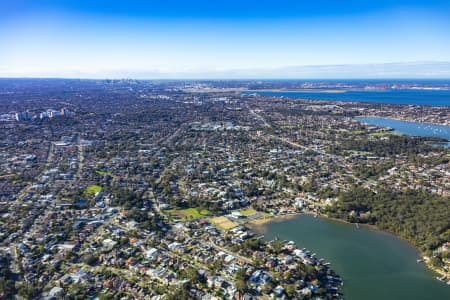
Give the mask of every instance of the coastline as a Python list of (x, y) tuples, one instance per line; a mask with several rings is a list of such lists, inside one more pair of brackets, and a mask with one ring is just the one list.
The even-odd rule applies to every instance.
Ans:
[[(324, 90), (320, 91), (308, 90), (282, 90), (273, 89), (269, 90), (244, 90), (240, 92), (256, 93), (261, 92), (273, 92), (296, 93), (303, 93), (314, 92), (326, 94), (327, 93), (344, 93), (347, 91), (337, 90), (330, 90), (328, 91)], [(381, 116), (373, 115), (360, 115), (353, 118), (382, 118), (400, 121), (425, 124), (442, 126), (446, 126), (450, 127), (450, 124), (444, 123), (439, 123), (426, 121), (422, 121), (403, 119), (392, 117)], [(330, 102), (344, 102), (363, 103), (361, 104), (370, 103), (374, 102), (359, 100), (350, 100), (346, 101), (342, 100), (334, 100), (326, 99), (310, 98), (304, 97), (306, 98), (299, 98), (297, 99), (309, 101)], [(425, 105), (413, 104), (398, 104), (392, 103), (376, 102), (379, 104), (387, 105), (406, 106), (411, 106), (409, 105), (421, 107)], [(430, 105), (433, 107), (448, 107), (446, 106), (436, 106)], [(273, 96), (276, 97), (281, 97), (279, 96)]]
[(244, 224), (252, 231), (262, 234), (264, 233), (267, 224), (274, 222), (280, 222), (302, 215), (316, 215), (320, 218), (326, 219), (331, 221), (336, 222), (352, 225), (358, 224), (358, 226), (368, 228), (366, 229), (372, 230), (391, 235), (407, 243), (416, 250), (426, 267), (433, 272), (438, 275), (445, 278), (445, 280), (450, 280), (450, 275), (441, 269), (436, 267), (431, 264), (431, 259), (427, 256), (418, 248), (410, 241), (405, 238), (399, 236), (392, 232), (378, 228), (376, 225), (355, 223), (350, 222), (341, 219), (330, 217), (324, 214), (317, 214), (309, 212), (301, 212), (299, 213), (295, 213), (284, 215), (275, 216), (271, 216), (259, 219), (252, 220)]
[(322, 89), (304, 89), (294, 90), (274, 89), (260, 89), (258, 90), (245, 90), (242, 92), (249, 92), (253, 93), (264, 92), (276, 92), (295, 93), (309, 93), (313, 92), (318, 93), (325, 93), (323, 94), (332, 93), (345, 93), (348, 91), (346, 90), (332, 89), (328, 90)]
[(246, 223), (245, 222), (245, 226), (249, 228), (250, 230), (255, 231), (261, 233), (264, 231), (265, 225), (266, 225), (273, 222), (279, 222), (290, 219), (297, 216), (298, 216), (304, 213), (295, 213), (291, 214), (274, 216), (269, 216), (261, 218), (251, 220)]
[[(361, 115), (353, 117), (356, 119), (363, 118), (378, 118), (387, 119), (405, 122), (416, 123), (427, 124), (431, 125), (444, 126), (450, 127), (450, 125), (445, 124), (441, 123), (436, 123), (432, 122), (422, 121), (411, 120), (401, 119), (393, 117), (389, 117), (373, 115)], [(378, 127), (382, 127), (384, 126), (380, 126)], [(363, 122), (361, 121), (360, 121), (358, 122)], [(366, 123), (365, 121), (364, 123)]]

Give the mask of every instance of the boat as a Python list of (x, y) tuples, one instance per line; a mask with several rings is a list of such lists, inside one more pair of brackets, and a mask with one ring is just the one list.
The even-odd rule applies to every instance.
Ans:
[(417, 259), (417, 263), (419, 263), (423, 262), (423, 259)]

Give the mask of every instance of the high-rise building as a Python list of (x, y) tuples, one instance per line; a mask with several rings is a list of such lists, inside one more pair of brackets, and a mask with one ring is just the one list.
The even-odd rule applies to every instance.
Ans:
[(65, 116), (69, 116), (70, 113), (69, 110), (65, 109), (67, 108), (62, 108), (60, 112), (61, 112), (61, 115)]
[(62, 115), (60, 111), (55, 110), (51, 109), (52, 110), (48, 110), (47, 112), (50, 118), (58, 117)]
[(33, 113), (28, 111), (24, 112), (21, 112), (15, 113), (15, 119), (18, 121), (23, 121), (32, 119), (33, 115)]

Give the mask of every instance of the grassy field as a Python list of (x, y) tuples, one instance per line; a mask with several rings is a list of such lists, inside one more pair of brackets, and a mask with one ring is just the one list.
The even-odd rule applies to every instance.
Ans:
[(209, 215), (210, 213), (207, 209), (200, 210), (196, 208), (188, 208), (186, 209), (180, 209), (178, 210), (174, 209), (165, 211), (172, 217), (183, 220), (199, 219)]
[(234, 228), (238, 226), (239, 225), (231, 221), (227, 218), (223, 216), (219, 216), (221, 217), (217, 217), (209, 219), (210, 222), (212, 223), (218, 228), (222, 230), (228, 230)]
[(101, 176), (106, 176), (107, 175), (112, 176), (112, 173), (110, 172), (100, 171), (96, 171), (97, 174)]
[(355, 135), (359, 135), (364, 133), (364, 131), (358, 130), (354, 130), (350, 132), (351, 134)]
[(98, 185), (92, 185), (90, 186), (89, 186), (85, 189), (84, 194), (87, 196), (96, 196), (94, 195), (102, 190), (102, 187)]
[(252, 208), (246, 208), (248, 209), (243, 209), (239, 211), (241, 214), (247, 216), (252, 215), (258, 212)]
[(269, 218), (273, 216), (269, 213), (265, 212), (260, 212), (259, 215), (263, 218)]
[(371, 136), (383, 137), (388, 136), (400, 136), (403, 134), (399, 133), (390, 131), (388, 132), (379, 132), (368, 134)]

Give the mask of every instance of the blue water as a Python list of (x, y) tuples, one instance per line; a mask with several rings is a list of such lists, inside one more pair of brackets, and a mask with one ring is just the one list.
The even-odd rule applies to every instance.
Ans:
[(386, 91), (349, 91), (337, 93), (317, 92), (313, 92), (307, 91), (303, 92), (263, 91), (260, 92), (248, 91), (241, 92), (244, 94), (252, 94), (256, 93), (260, 95), (271, 96), (281, 96), (293, 98), (300, 98), (324, 100), (347, 101), (351, 101), (377, 103), (396, 104), (438, 106), (450, 106), (450, 90), (388, 90)]
[(362, 225), (358, 230), (354, 225), (337, 222), (308, 215), (300, 215), (292, 218), (271, 222), (256, 230), (265, 236), (268, 241), (277, 237), (283, 240), (291, 240), (297, 243), (299, 249), (304, 247), (327, 261), (331, 262), (331, 268), (337, 272), (344, 280), (343, 290), (345, 299), (350, 300), (423, 300), (450, 299), (450, 286), (435, 279), (436, 274), (427, 269), (425, 265), (416, 261), (420, 258), (418, 251), (406, 242), (382, 231), (372, 230)]
[(450, 141), (450, 126), (429, 124), (417, 122), (410, 122), (391, 119), (387, 118), (371, 117), (365, 117), (363, 118), (358, 118), (359, 121), (379, 126), (393, 128), (395, 132), (403, 134), (415, 136), (432, 137), (436, 137), (446, 139)]

